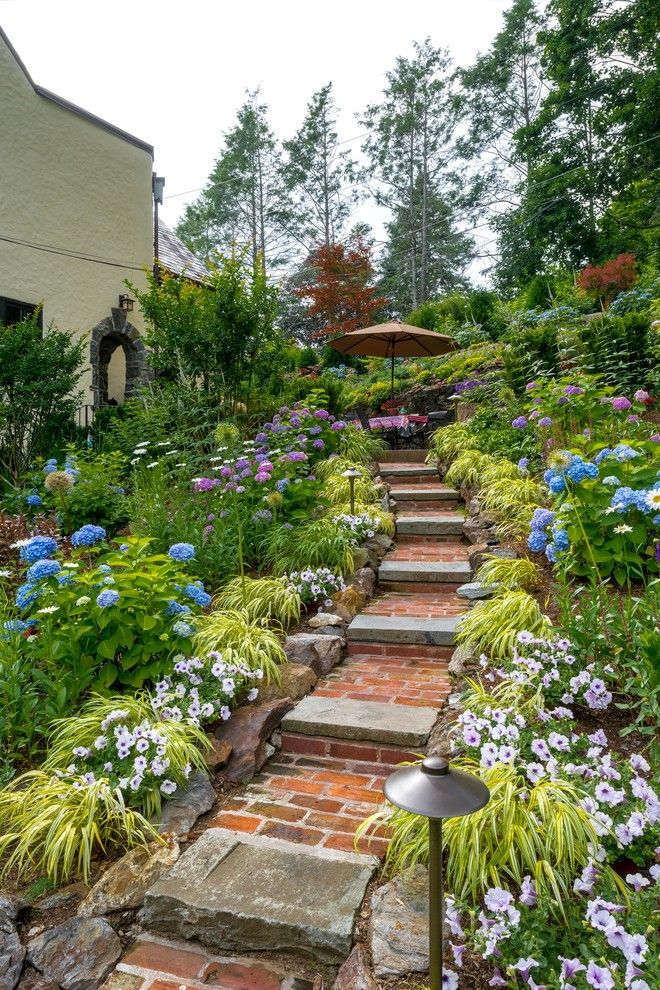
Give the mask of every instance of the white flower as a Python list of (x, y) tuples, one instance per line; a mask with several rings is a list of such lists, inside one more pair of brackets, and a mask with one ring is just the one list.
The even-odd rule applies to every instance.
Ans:
[(19, 540), (11, 544), (9, 548), (15, 549), (19, 549), (24, 547), (28, 545), (29, 539)]
[(615, 526), (613, 531), (618, 534), (624, 534), (622, 533), (632, 532), (633, 528), (626, 524), (622, 524)]
[(153, 468), (157, 466), (159, 462), (155, 461), (148, 464), (147, 463), (147, 468)]
[(646, 493), (646, 501), (650, 508), (656, 510), (660, 510), (660, 488), (656, 488)]
[(88, 604), (91, 600), (89, 596), (82, 596), (76, 600), (76, 606), (82, 606)]
[(67, 569), (77, 569), (80, 565), (76, 562), (65, 562), (62, 566)]
[(7, 569), (2, 569), (4, 570), (0, 570), (0, 577), (5, 578), (10, 577), (12, 573), (11, 570)]
[(59, 606), (53, 605), (49, 606), (39, 609), (38, 612), (40, 614), (52, 614), (59, 611)]

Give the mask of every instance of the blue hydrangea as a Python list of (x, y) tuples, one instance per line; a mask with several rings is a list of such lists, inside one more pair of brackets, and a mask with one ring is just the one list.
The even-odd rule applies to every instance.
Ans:
[(19, 608), (24, 609), (29, 607), (36, 602), (39, 596), (39, 591), (35, 589), (33, 584), (26, 582), (17, 588), (16, 599), (16, 603)]
[(38, 493), (32, 491), (26, 498), (26, 502), (29, 506), (34, 507), (40, 507), (43, 503), (41, 498)]
[(531, 522), (531, 528), (534, 530), (538, 530), (542, 531), (552, 524), (555, 518), (556, 513), (548, 509), (538, 508), (534, 512)]
[(33, 536), (25, 546), (21, 547), (19, 554), (20, 559), (25, 562), (31, 564), (48, 557), (57, 550), (57, 544), (56, 540), (50, 537), (42, 536)]
[(175, 600), (170, 600), (166, 609), (166, 614), (170, 617), (191, 612), (190, 606), (179, 603)]
[(611, 448), (606, 447), (601, 450), (593, 459), (595, 464), (600, 464), (603, 459), (610, 456), (613, 452)]
[(56, 579), (59, 585), (71, 585), (75, 583), (74, 578), (70, 574), (66, 573), (61, 573), (57, 575)]
[(4, 639), (7, 639), (9, 634), (14, 633), (21, 633), (30, 627), (32, 623), (18, 619), (11, 619), (13, 620), (8, 620), (3, 623), (3, 628), (5, 631)]
[(212, 598), (204, 589), (197, 584), (193, 583), (189, 583), (184, 589), (184, 593), (186, 597), (192, 600), (201, 607), (207, 607), (211, 604)]
[(92, 546), (101, 541), (106, 539), (106, 530), (102, 527), (90, 524), (86, 524), (78, 530), (73, 533), (71, 537), (71, 544), (75, 547), (87, 547)]
[(290, 478), (284, 478), (277, 480), (275, 486), (278, 492), (282, 493), (290, 483)]
[(569, 539), (567, 531), (560, 526), (554, 525), (552, 528), (552, 532), (554, 540), (554, 545), (557, 551), (566, 551), (569, 547)]
[(42, 580), (59, 573), (61, 569), (61, 567), (58, 561), (47, 559), (43, 559), (38, 561), (29, 568), (27, 574), (27, 582), (35, 584)]
[(194, 629), (189, 623), (180, 620), (174, 623), (173, 627), (173, 631), (178, 635), (182, 637), (188, 637), (192, 636)]
[(646, 492), (634, 490), (627, 486), (622, 486), (615, 491), (612, 497), (611, 503), (611, 507), (622, 514), (632, 508), (636, 508), (645, 513), (649, 512), (650, 508), (646, 500)]
[(100, 592), (96, 599), (96, 603), (99, 607), (104, 608), (112, 607), (118, 603), (120, 596), (117, 591), (111, 589), (107, 589)]
[(527, 541), (527, 546), (534, 552), (539, 552), (545, 549), (548, 539), (546, 533), (538, 529), (534, 529), (530, 534)]
[(576, 455), (571, 462), (565, 473), (568, 478), (573, 482), (578, 484), (589, 478), (594, 478), (598, 476), (598, 467), (594, 464), (588, 462), (584, 462), (580, 456)]
[(566, 491), (566, 484), (562, 475), (555, 473), (549, 482), (549, 489), (554, 494), (559, 494)]
[(548, 560), (552, 563), (556, 563), (558, 559), (557, 553), (557, 549), (553, 543), (549, 543), (545, 549), (546, 556)]
[(182, 542), (174, 544), (169, 548), (168, 554), (172, 559), (180, 562), (184, 562), (193, 559), (195, 556), (195, 547), (191, 544)]
[(603, 478), (602, 483), (609, 486), (616, 485), (620, 485), (620, 480), (615, 476), (611, 475)]
[(641, 456), (640, 452), (636, 451), (627, 444), (618, 444), (612, 451), (612, 455), (620, 462), (628, 461)]

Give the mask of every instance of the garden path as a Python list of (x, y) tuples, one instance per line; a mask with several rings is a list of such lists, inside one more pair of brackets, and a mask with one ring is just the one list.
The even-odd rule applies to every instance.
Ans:
[[(304, 965), (296, 975), (260, 958), (228, 954), (262, 950), (300, 952), (320, 963), (338, 964), (350, 951), (354, 919), (387, 843), (383, 834), (354, 848), (354, 829), (381, 804), (383, 781), (398, 763), (422, 753), (432, 727), (451, 690), (447, 668), (457, 621), (467, 604), (454, 593), (471, 576), (456, 493), (440, 484), (436, 470), (423, 464), (424, 451), (399, 451), (384, 455), (379, 469), (396, 503), (397, 533), (395, 547), (380, 567), (378, 596), (349, 625), (346, 657), (283, 719), (280, 749), (251, 782), (222, 801), (203, 836), (185, 852), (172, 873), (148, 894), (145, 911), (146, 931), (124, 957), (109, 985), (115, 990), (199, 990), (210, 985), (223, 990), (317, 990)], [(213, 945), (221, 957), (201, 945)]]

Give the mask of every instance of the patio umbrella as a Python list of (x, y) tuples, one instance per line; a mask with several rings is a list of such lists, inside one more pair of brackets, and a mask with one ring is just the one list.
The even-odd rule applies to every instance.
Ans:
[(357, 330), (328, 341), (329, 345), (342, 353), (368, 356), (387, 357), (391, 358), (391, 398), (394, 393), (394, 357), (418, 357), (437, 356), (448, 353), (457, 347), (452, 337), (432, 331), (404, 324), (398, 321), (385, 323)]

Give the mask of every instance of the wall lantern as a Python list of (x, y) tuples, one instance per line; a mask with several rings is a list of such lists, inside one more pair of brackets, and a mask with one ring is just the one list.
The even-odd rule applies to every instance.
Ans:
[(357, 468), (350, 468), (342, 472), (342, 477), (347, 478), (349, 483), (349, 489), (350, 509), (351, 515), (355, 515), (355, 479), (362, 477), (362, 473)]
[(386, 779), (383, 790), (388, 801), (401, 809), (429, 819), (429, 955), (430, 961), (429, 990), (441, 990), (443, 963), (443, 923), (444, 917), (442, 839), (442, 819), (465, 816), (478, 810), (488, 803), (490, 796), (488, 788), (478, 778), (463, 771), (451, 768), (447, 760), (440, 757), (428, 757), (419, 764), (397, 770)]
[(127, 312), (132, 312), (134, 307), (134, 300), (127, 294), (119, 294), (119, 307), (122, 311)]

